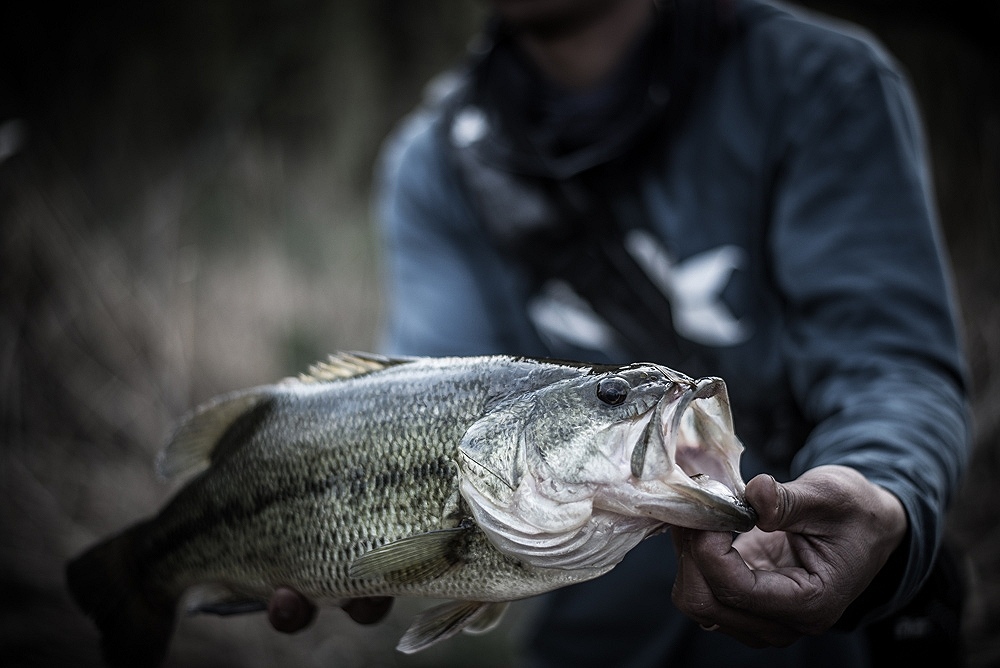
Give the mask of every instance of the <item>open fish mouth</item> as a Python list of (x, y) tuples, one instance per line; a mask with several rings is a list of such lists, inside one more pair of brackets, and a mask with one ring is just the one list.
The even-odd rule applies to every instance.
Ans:
[(657, 404), (630, 458), (631, 473), (638, 485), (659, 499), (648, 500), (642, 504), (653, 516), (672, 524), (712, 530), (748, 531), (756, 523), (757, 514), (745, 500), (745, 485), (739, 470), (739, 460), (743, 448), (734, 431), (725, 382), (718, 378), (692, 380), (679, 396), (666, 397)]

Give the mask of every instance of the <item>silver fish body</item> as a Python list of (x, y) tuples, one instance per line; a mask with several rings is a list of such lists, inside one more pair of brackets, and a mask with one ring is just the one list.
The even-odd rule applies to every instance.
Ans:
[(114, 665), (157, 665), (166, 651), (178, 602), (183, 597), (191, 610), (223, 613), (261, 608), (278, 585), (289, 585), (321, 604), (362, 596), (418, 596), (453, 600), (421, 614), (401, 640), (398, 649), (410, 653), (459, 632), (491, 629), (508, 602), (602, 575), (644, 538), (672, 524), (712, 530), (749, 530), (756, 517), (744, 500), (738, 464), (742, 447), (734, 434), (724, 385), (720, 379), (695, 380), (659, 365), (601, 366), (502, 356), (470, 358), (392, 358), (358, 353), (336, 355), (301, 377), (220, 397), (195, 410), (180, 426), (161, 458), (160, 470), (168, 476), (194, 475), (159, 514), (86, 552), (67, 567), (70, 592), (101, 629), (106, 658)]

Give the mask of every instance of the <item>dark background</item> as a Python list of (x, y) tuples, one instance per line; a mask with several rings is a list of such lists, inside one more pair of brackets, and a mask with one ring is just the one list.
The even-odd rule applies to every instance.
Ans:
[[(151, 513), (172, 491), (152, 474), (152, 461), (174, 419), (212, 394), (293, 375), (332, 350), (372, 348), (379, 315), (378, 261), (368, 209), (372, 171), (381, 139), (417, 102), (428, 79), (460, 57), (485, 11), (475, 2), (362, 0), (219, 0), (211, 2), (96, 2), (8, 7), (0, 21), (0, 552), (0, 666), (97, 665), (96, 636), (92, 625), (72, 607), (61, 583), (64, 562), (93, 541)], [(1000, 21), (997, 2), (845, 1), (808, 3), (865, 25), (879, 36), (911, 76), (924, 112), (944, 233), (954, 266), (970, 360), (976, 427), (974, 460), (949, 522), (949, 541), (962, 548), (973, 583), (962, 628), (968, 666), (1000, 664), (1000, 515), (995, 482), (1000, 468), (1000, 54), (993, 44)], [(172, 666), (321, 665), (340, 666), (511, 665), (507, 641), (530, 621), (531, 603), (519, 605), (500, 631), (404, 658), (391, 650), (420, 603), (402, 601), (386, 623), (373, 628), (355, 626), (338, 610), (324, 610), (310, 630), (293, 638), (272, 633), (260, 614), (239, 619), (182, 619), (169, 657)]]

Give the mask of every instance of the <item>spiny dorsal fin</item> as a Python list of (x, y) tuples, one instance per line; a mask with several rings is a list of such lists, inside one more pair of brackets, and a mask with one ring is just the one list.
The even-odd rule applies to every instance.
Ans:
[(362, 555), (350, 565), (349, 575), (354, 578), (372, 578), (381, 577), (388, 581), (401, 584), (423, 582), (439, 576), (461, 560), (462, 542), (474, 525), (470, 521), (465, 521), (459, 527), (432, 531), (412, 536), (380, 546)]
[(265, 388), (255, 388), (217, 397), (196, 408), (184, 418), (157, 459), (157, 470), (160, 476), (167, 478), (192, 475), (205, 469), (217, 458), (216, 447), (233, 424), (242, 417), (262, 404), (270, 396)]
[(497, 623), (507, 607), (507, 602), (451, 601), (426, 610), (417, 616), (397, 645), (397, 650), (407, 654), (414, 653), (445, 639), (452, 637), (464, 629), (471, 629), (475, 632), (487, 630)]
[(299, 380), (305, 383), (328, 382), (341, 380), (371, 373), (396, 365), (412, 361), (411, 358), (394, 358), (363, 352), (338, 352), (329, 356), (327, 360), (318, 362), (312, 365), (307, 372), (299, 375)]

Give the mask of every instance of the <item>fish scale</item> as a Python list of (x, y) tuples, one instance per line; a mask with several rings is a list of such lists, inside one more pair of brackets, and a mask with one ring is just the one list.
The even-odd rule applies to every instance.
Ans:
[[(402, 651), (414, 652), (462, 630), (483, 631), (495, 625), (508, 602), (598, 576), (615, 566), (636, 543), (670, 523), (716, 530), (746, 530), (754, 523), (737, 469), (741, 447), (733, 432), (723, 385), (718, 379), (693, 380), (659, 365), (602, 366), (501, 356), (470, 358), (389, 358), (363, 353), (339, 354), (313, 367), (308, 375), (212, 399), (183, 420), (160, 461), (162, 472), (190, 478), (157, 515), (92, 548), (67, 566), (70, 593), (101, 629), (105, 657), (111, 665), (156, 666), (166, 653), (180, 599), (192, 610), (225, 614), (261, 609), (278, 586), (290, 586), (320, 604), (367, 596), (417, 596), (452, 600), (419, 615), (398, 645)], [(668, 461), (676, 449), (716, 459), (725, 479), (709, 485)], [(686, 410), (695, 417), (687, 421), (675, 417)]]

